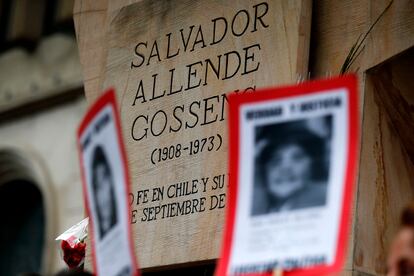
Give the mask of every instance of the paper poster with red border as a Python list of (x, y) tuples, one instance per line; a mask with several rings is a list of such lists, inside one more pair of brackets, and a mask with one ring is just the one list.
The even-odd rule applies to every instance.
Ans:
[(79, 156), (81, 166), (82, 182), (85, 205), (90, 220), (93, 266), (95, 274), (112, 276), (129, 275), (139, 276), (139, 272), (134, 251), (130, 221), (130, 207), (128, 203), (129, 185), (130, 180), (126, 153), (122, 138), (119, 114), (114, 90), (110, 89), (103, 94), (88, 110), (78, 130), (77, 137)]
[(252, 93), (229, 95), (229, 166), (230, 178), (229, 182), (226, 220), (221, 257), (216, 272), (216, 276), (240, 275), (271, 275), (276, 271), (292, 276), (323, 275), (341, 271), (345, 258), (350, 221), (352, 198), (358, 161), (359, 131), (359, 114), (356, 76), (350, 75), (324, 80), (311, 81), (292, 86), (266, 89)]

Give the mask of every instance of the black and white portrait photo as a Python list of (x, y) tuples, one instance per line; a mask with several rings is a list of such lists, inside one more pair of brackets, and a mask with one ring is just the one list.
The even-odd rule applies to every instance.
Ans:
[(90, 247), (94, 261), (94, 270), (97, 275), (115, 276), (120, 275), (137, 275), (138, 270), (133, 249), (131, 224), (129, 222), (129, 214), (131, 213), (127, 199), (129, 185), (128, 165), (121, 132), (121, 126), (117, 108), (116, 95), (114, 89), (110, 89), (99, 97), (88, 110), (83, 119), (78, 130), (78, 145), (80, 156), (83, 189), (85, 194), (85, 206), (90, 219), (91, 228), (90, 234), (92, 242)]
[(307, 119), (293, 120), (287, 122), (259, 125), (255, 127), (255, 150), (253, 199), (251, 212), (252, 216), (279, 212), (283, 212), (307, 208), (325, 206), (327, 198), (327, 189), (329, 166), (330, 147), (332, 127), (332, 115), (325, 115)]
[(265, 89), (251, 94), (236, 94), (230, 97), (229, 176), (228, 194), (230, 199), (227, 205), (229, 217), (227, 221), (230, 225), (226, 231), (226, 241), (225, 247), (227, 267), (222, 266), (224, 272), (229, 271), (235, 275), (269, 275), (276, 269), (294, 275), (328, 275), (333, 268), (339, 271), (343, 268), (344, 245), (348, 239), (348, 228), (350, 224), (353, 189), (358, 161), (358, 94), (356, 90), (357, 82), (354, 77), (313, 81), (291, 86)]
[(98, 220), (98, 227), (99, 239), (103, 239), (108, 232), (117, 224), (117, 211), (115, 199), (114, 180), (109, 162), (102, 146), (98, 145), (93, 149), (91, 169), (92, 173), (92, 180), (93, 194), (95, 205), (95, 210)]

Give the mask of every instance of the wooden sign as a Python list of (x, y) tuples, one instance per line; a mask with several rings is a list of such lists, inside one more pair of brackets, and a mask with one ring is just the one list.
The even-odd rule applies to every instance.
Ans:
[(219, 254), (228, 179), (227, 160), (228, 143), (227, 138), (227, 94), (232, 92), (241, 93), (253, 93), (260, 87), (292, 83), (307, 73), (307, 67), (311, 1), (256, 0), (252, 1), (197, 1), (191, 0), (165, 1), (153, 1), (147, 0), (120, 8), (108, 15), (108, 47), (104, 87), (115, 87), (120, 106), (121, 120), (131, 172), (131, 191), (129, 198), (131, 209), (131, 223), (136, 231), (134, 238), (139, 261), (143, 268), (215, 259)]

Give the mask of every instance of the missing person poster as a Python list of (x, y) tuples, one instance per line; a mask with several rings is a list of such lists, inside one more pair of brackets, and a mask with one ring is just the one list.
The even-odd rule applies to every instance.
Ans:
[(92, 246), (94, 271), (97, 275), (120, 276), (138, 275), (137, 267), (131, 237), (131, 228), (129, 222), (129, 206), (127, 199), (129, 184), (129, 176), (125, 152), (121, 136), (120, 125), (114, 91), (110, 90), (101, 96), (89, 110), (81, 124), (78, 131), (78, 142), (85, 202), (91, 225), (92, 233)]
[(222, 255), (216, 275), (271, 275), (273, 271), (283, 271), (283, 275), (321, 275), (341, 270), (344, 259), (350, 218), (353, 187), (356, 173), (358, 136), (357, 80), (355, 76), (346, 76), (333, 79), (309, 82), (290, 87), (270, 89), (242, 95), (233, 95), (229, 97), (230, 118), (230, 154), (229, 158), (230, 178), (226, 227), (223, 243)]

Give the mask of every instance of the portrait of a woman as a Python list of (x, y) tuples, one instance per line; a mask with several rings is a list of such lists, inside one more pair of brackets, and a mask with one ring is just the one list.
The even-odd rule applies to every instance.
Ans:
[[(328, 165), (326, 152), (329, 148), (327, 135), (322, 131), (316, 132), (315, 128), (318, 124), (314, 124), (313, 131), (309, 126), (309, 121), (303, 120), (286, 123), (272, 125), (264, 128), (265, 138), (261, 137), (262, 146), (255, 160), (255, 174), (257, 183), (255, 189), (261, 188), (262, 195), (261, 198), (256, 194), (254, 198), (252, 214), (254, 215), (296, 210), (306, 208), (321, 206), (325, 205), (326, 201), (328, 173)], [(325, 125), (319, 123), (319, 127), (325, 127), (327, 129), (328, 118), (322, 118)]]
[(95, 204), (95, 210), (98, 220), (99, 238), (102, 239), (117, 222), (117, 210), (115, 202), (115, 195), (113, 178), (110, 166), (106, 156), (102, 147), (98, 145), (95, 148), (93, 152), (92, 165), (92, 179), (93, 193)]

